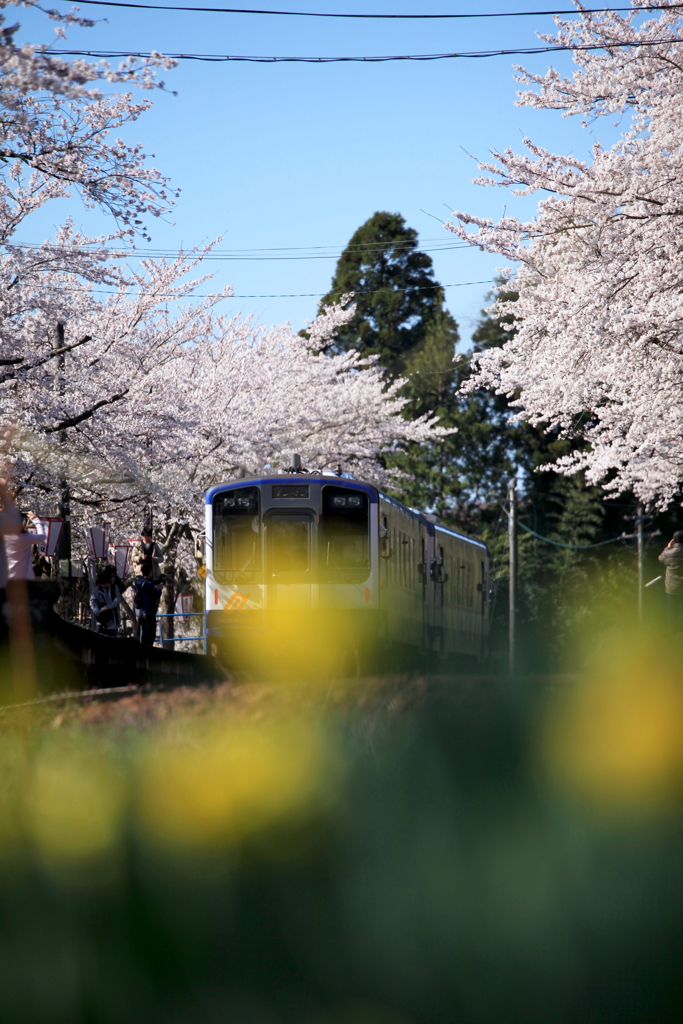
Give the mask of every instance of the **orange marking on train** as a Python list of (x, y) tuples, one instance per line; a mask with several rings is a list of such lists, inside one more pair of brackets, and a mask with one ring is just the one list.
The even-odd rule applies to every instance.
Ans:
[(249, 599), (244, 595), (240, 593), (234, 593), (224, 606), (224, 611), (229, 612), (242, 610)]
[(365, 603), (369, 603), (369, 597), (370, 593), (368, 587), (366, 587), (365, 590)]

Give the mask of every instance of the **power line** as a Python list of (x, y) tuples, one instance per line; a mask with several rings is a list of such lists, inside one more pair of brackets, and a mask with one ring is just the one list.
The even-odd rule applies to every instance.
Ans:
[[(341, 245), (264, 247), (247, 249), (213, 249), (209, 250), (215, 255), (229, 255), (268, 252), (317, 251), (323, 250), (384, 251), (394, 248), (409, 248), (416, 243), (409, 241), (401, 242), (397, 241), (379, 245), (373, 242)], [(112, 250), (118, 255), (163, 255), (178, 256), (178, 249), (174, 250), (150, 247), (142, 249), (137, 247), (132, 249)], [(39, 250), (44, 248), (45, 243), (13, 242), (6, 242), (9, 247)], [(71, 247), (55, 245), (48, 247), (50, 251), (69, 253), (74, 251)], [(450, 247), (450, 243), (442, 236), (434, 238), (423, 239), (423, 243), (440, 242)], [(95, 241), (89, 244), (101, 247), (101, 243)], [(195, 249), (187, 252), (190, 254), (199, 250)], [(87, 251), (87, 247), (82, 247), (83, 251)]]
[[(234, 255), (228, 250), (225, 254), (217, 253), (206, 255), (189, 252), (184, 254), (189, 260), (229, 262), (275, 261), (329, 259), (339, 259), (340, 253), (316, 253), (305, 255)], [(114, 250), (108, 254), (111, 259), (137, 258), (144, 259), (174, 259), (178, 257), (178, 251), (150, 250)], [(67, 247), (47, 247), (9, 243), (10, 246), (56, 255), (69, 256), (80, 250)], [(422, 253), (449, 251), (469, 247), (468, 243), (445, 244), (428, 248), (415, 247), (412, 251)], [(361, 253), (385, 252), (398, 247), (393, 245), (371, 247), (361, 250)], [(88, 252), (87, 248), (79, 251)], [(249, 249), (243, 252), (250, 253)]]
[(578, 550), (583, 550), (595, 548), (616, 542), (624, 539), (624, 535), (622, 534), (597, 543), (580, 545), (563, 543), (543, 536), (518, 521), (518, 526), (538, 539), (555, 546), (567, 549)]
[[(543, 536), (524, 524), (517, 520), (517, 526), (542, 541), (561, 548), (576, 550), (585, 550), (599, 547), (625, 539), (625, 535), (623, 533), (603, 541), (591, 544), (580, 545), (563, 543)], [(510, 513), (502, 503), (498, 503), (505, 514), (510, 520)]]
[[(306, 297), (321, 298), (328, 293), (286, 293), (282, 294), (236, 294), (223, 296), (223, 300), (234, 299), (257, 298), (273, 298)], [(127, 291), (122, 293), (103, 289), (96, 289), (65, 287), (58, 287), (58, 291), (73, 291), (107, 295), (114, 297), (119, 296), (126, 298), (132, 295), (142, 295), (147, 293)], [(424, 290), (430, 290), (434, 287), (442, 289), (496, 283), (491, 279), (477, 281), (461, 282), (443, 285), (436, 282), (435, 285), (414, 287), (411, 291)], [(180, 296), (173, 293), (159, 293), (156, 297), (160, 299), (182, 299), (213, 298), (220, 294), (216, 293), (194, 293)], [(356, 290), (353, 296), (375, 294), (381, 291), (403, 292), (407, 289), (386, 288), (363, 291)]]
[(105, 59), (136, 57), (142, 59), (150, 59), (162, 56), (174, 60), (190, 60), (203, 62), (310, 63), (322, 64), (347, 62), (380, 63), (403, 61), (425, 62), (449, 59), (484, 58), (499, 56), (532, 55), (554, 52), (578, 52), (671, 45), (683, 42), (682, 38), (671, 38), (651, 41), (607, 42), (577, 45), (559, 45), (509, 49), (454, 52), (431, 54), (417, 54), (341, 57), (266, 56), (214, 54), (164, 53), (146, 51), (64, 50), (59, 49), (44, 51), (45, 55), (78, 56)]
[(121, 2), (117, 0), (79, 0), (79, 2), (97, 6), (204, 13), (246, 14), (255, 15), (356, 19), (425, 20), (448, 19), (481, 19), (521, 17), (611, 13), (618, 12), (674, 10), (682, 8), (683, 4), (678, 3), (662, 5), (644, 5), (629, 7), (559, 10), (445, 14), (382, 14), (317, 12), (182, 6)]

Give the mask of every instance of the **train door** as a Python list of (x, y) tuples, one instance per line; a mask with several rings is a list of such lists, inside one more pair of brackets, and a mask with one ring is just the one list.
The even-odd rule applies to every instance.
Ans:
[(429, 573), (432, 595), (432, 621), (434, 625), (434, 638), (432, 649), (439, 654), (445, 654), (445, 613), (443, 597), (443, 586), (445, 579), (445, 566), (443, 548), (437, 544), (437, 538), (435, 535), (433, 554), (430, 562)]
[(488, 624), (488, 610), (489, 590), (486, 567), (486, 563), (483, 559), (480, 563), (480, 583), (478, 588), (481, 592), (481, 624), (480, 635), (481, 639), (480, 650), (480, 654), (484, 656), (487, 646)]
[(282, 609), (311, 608), (312, 560), (313, 547), (312, 543), (313, 521), (312, 513), (278, 510), (268, 513), (265, 518), (266, 534), (266, 580), (269, 606)]
[(436, 649), (442, 657), (446, 652), (445, 635), (446, 628), (445, 613), (445, 587), (446, 579), (444, 546), (435, 546), (435, 564), (436, 576), (434, 587), (435, 624), (437, 628), (437, 640)]

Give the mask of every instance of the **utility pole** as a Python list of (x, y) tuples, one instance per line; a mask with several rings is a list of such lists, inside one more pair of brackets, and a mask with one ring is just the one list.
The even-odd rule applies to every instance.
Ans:
[(516, 666), (516, 600), (518, 563), (517, 538), (517, 482), (515, 477), (509, 481), (508, 496), (509, 511), (508, 522), (509, 544), (509, 674), (514, 677)]
[[(71, 576), (71, 510), (69, 485), (67, 479), (60, 479), (59, 484), (58, 516), (64, 520), (56, 554), (58, 565), (60, 560), (66, 560), (68, 564), (68, 575)], [(53, 339), (53, 351), (61, 353), (56, 356), (56, 364), (55, 385), (58, 392), (63, 395), (64, 387), (63, 373), (65, 362), (64, 355), (61, 351), (64, 347), (64, 324), (58, 321)], [(60, 445), (65, 446), (67, 440), (63, 430), (60, 434)]]
[(639, 505), (637, 510), (636, 523), (637, 552), (638, 564), (638, 599), (637, 603), (639, 623), (642, 625), (643, 619), (643, 605), (644, 539), (643, 529), (644, 519), (644, 510), (642, 505)]
[(636, 539), (637, 561), (637, 608), (639, 624), (642, 624), (644, 611), (644, 589), (662, 577), (657, 577), (644, 586), (644, 550), (646, 541), (661, 535), (661, 531), (657, 529), (646, 534), (644, 530), (645, 522), (652, 522), (652, 516), (645, 516), (644, 508), (641, 503), (636, 510), (636, 514), (624, 517), (634, 521), (634, 532), (628, 534), (624, 533), (621, 535), (622, 539)]

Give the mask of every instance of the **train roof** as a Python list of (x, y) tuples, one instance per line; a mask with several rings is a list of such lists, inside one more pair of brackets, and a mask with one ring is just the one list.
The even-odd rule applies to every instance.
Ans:
[(293, 482), (315, 482), (348, 486), (352, 488), (365, 491), (375, 503), (378, 499), (379, 491), (374, 485), (364, 483), (347, 476), (339, 477), (335, 474), (318, 474), (314, 473), (298, 474), (290, 474), (284, 473), (252, 478), (245, 478), (214, 486), (205, 493), (205, 504), (212, 505), (213, 497), (218, 493), (230, 489), (267, 484), (278, 484), (286, 480)]
[(428, 529), (442, 533), (488, 550), (485, 543), (435, 521), (430, 515), (409, 507), (381, 491), (374, 485), (368, 484), (346, 475), (339, 476), (335, 473), (283, 473), (259, 477), (238, 479), (217, 485), (209, 489), (205, 495), (205, 504), (211, 505), (216, 494), (226, 490), (250, 486), (281, 483), (284, 479), (292, 481), (296, 480), (337, 485), (363, 491), (369, 495), (371, 502), (378, 503), (379, 497), (427, 525)]

